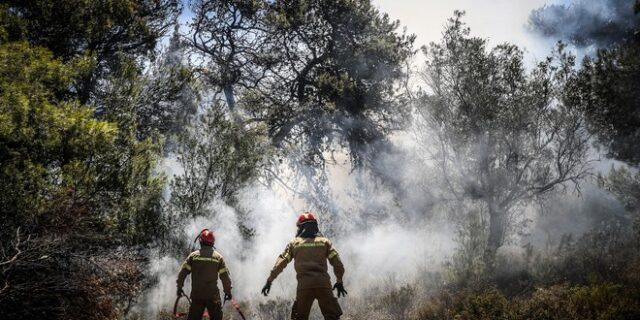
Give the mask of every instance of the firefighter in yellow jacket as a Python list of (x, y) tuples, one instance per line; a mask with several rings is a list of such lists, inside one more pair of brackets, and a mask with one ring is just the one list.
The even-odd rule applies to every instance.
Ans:
[(344, 288), (342, 281), (345, 270), (338, 254), (330, 241), (319, 232), (317, 221), (314, 215), (310, 213), (304, 213), (299, 216), (297, 224), (298, 230), (296, 237), (290, 241), (284, 251), (278, 258), (262, 291), (266, 297), (269, 292), (273, 281), (285, 268), (291, 260), (295, 260), (294, 267), (296, 271), (298, 283), (296, 300), (293, 305), (291, 318), (295, 320), (307, 320), (313, 303), (317, 299), (325, 320), (338, 320), (343, 313), (336, 298), (333, 294), (330, 277), (328, 271), (327, 260), (332, 266), (337, 280), (333, 288), (337, 290), (338, 296), (346, 296), (347, 292)]
[(189, 311), (188, 320), (201, 320), (206, 307), (211, 320), (222, 320), (222, 305), (220, 300), (220, 296), (217, 284), (218, 278), (221, 280), (225, 296), (225, 301), (232, 298), (231, 290), (232, 288), (229, 272), (226, 267), (223, 256), (215, 250), (213, 246), (215, 241), (214, 233), (207, 229), (203, 229), (198, 237), (200, 241), (201, 249), (191, 253), (184, 262), (178, 276), (177, 283), (177, 292), (178, 296), (184, 295), (183, 288), (184, 282), (187, 276), (191, 273), (192, 277), (191, 304)]

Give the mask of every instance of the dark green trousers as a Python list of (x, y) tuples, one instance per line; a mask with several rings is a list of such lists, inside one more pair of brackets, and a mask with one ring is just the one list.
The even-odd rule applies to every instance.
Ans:
[(325, 320), (338, 320), (342, 314), (342, 311), (337, 299), (333, 294), (332, 290), (328, 288), (315, 288), (311, 289), (302, 289), (297, 291), (297, 296), (292, 308), (291, 320), (308, 320), (311, 308), (314, 301), (317, 300), (322, 314)]
[(206, 308), (209, 315), (209, 320), (222, 320), (223, 316), (222, 310), (222, 306), (218, 298), (217, 302), (215, 299), (207, 300), (193, 299), (191, 303), (189, 311), (188, 320), (201, 320), (204, 312)]

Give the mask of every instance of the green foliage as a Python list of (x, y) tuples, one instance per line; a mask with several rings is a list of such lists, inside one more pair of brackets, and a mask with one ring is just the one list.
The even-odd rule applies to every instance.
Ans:
[(466, 216), (463, 224), (459, 227), (456, 240), (458, 247), (447, 266), (451, 274), (450, 276), (452, 280), (463, 285), (476, 282), (486, 275), (487, 269), (483, 258), (487, 247), (487, 235), (488, 227), (487, 222), (480, 211), (475, 211)]
[(178, 4), (176, 0), (160, 0), (156, 1), (134, 0), (6, 0), (2, 6), (2, 20), (12, 27), (5, 29), (6, 38), (11, 41), (24, 40), (34, 45), (48, 48), (55, 57), (67, 61), (87, 55), (95, 57), (95, 67), (76, 81), (73, 86), (66, 89), (84, 103), (94, 102), (101, 91), (106, 76), (116, 69), (122, 57), (143, 58), (154, 52), (157, 40), (171, 27), (178, 12)]
[[(288, 96), (296, 101), (295, 105), (281, 103), (270, 108), (270, 132), (276, 144), (291, 138), (296, 126), (308, 134), (310, 150), (317, 155), (324, 147), (326, 138), (342, 143), (347, 147), (356, 163), (365, 155), (364, 151), (375, 141), (382, 139), (387, 130), (395, 127), (404, 115), (401, 101), (396, 100), (396, 87), (403, 74), (403, 63), (410, 57), (413, 38), (397, 32), (398, 22), (390, 20), (388, 16), (380, 13), (367, 1), (333, 1), (279, 2), (273, 6), (279, 17), (278, 21), (288, 21), (282, 25), (274, 24), (285, 34), (295, 37), (280, 44), (287, 50), (282, 53), (286, 70), (300, 70), (297, 64), (303, 67), (295, 77), (288, 77), (287, 86), (295, 88)], [(287, 59), (287, 51), (299, 52)]]
[(640, 173), (636, 172), (635, 175), (629, 170), (623, 167), (619, 168), (612, 168), (607, 178), (604, 182), (604, 187), (609, 190), (612, 194), (616, 195), (623, 205), (631, 212), (637, 212), (640, 208)]
[(583, 111), (591, 129), (596, 135), (600, 144), (605, 147), (610, 157), (635, 165), (640, 164), (640, 152), (636, 142), (640, 139), (640, 96), (636, 91), (640, 84), (640, 41), (631, 41), (609, 49), (600, 50), (595, 58), (587, 57), (584, 61), (575, 86), (571, 91), (575, 97), (570, 101)]
[(60, 100), (59, 93), (71, 86), (76, 76), (92, 65), (89, 59), (81, 59), (65, 64), (53, 58), (46, 49), (29, 46), (25, 43), (11, 43), (0, 46), (0, 58), (4, 67), (0, 71), (0, 87), (3, 93), (1, 100), (0, 127), (1, 173), (3, 182), (0, 197), (4, 214), (14, 220), (6, 225), (10, 231), (17, 226), (28, 226), (36, 228), (79, 225), (87, 218), (93, 223), (102, 221), (129, 240), (135, 241), (147, 228), (143, 231), (135, 225), (150, 223), (147, 215), (158, 199), (162, 179), (152, 177), (157, 156), (160, 152), (159, 145), (151, 140), (137, 141), (135, 133), (121, 117), (106, 117), (110, 121), (93, 119), (93, 110), (73, 100)]
[(182, 167), (183, 173), (175, 177), (171, 187), (173, 191), (171, 201), (174, 212), (180, 219), (208, 215), (210, 208), (208, 207), (214, 200), (222, 200), (232, 206), (236, 204), (236, 196), (238, 191), (249, 182), (256, 178), (263, 160), (268, 156), (266, 143), (264, 136), (264, 130), (259, 127), (247, 127), (227, 118), (220, 105), (215, 104), (206, 115), (199, 117), (191, 129), (179, 137), (178, 160)]
[[(80, 75), (94, 67), (92, 58), (83, 57), (64, 63), (45, 48), (32, 46), (25, 42), (0, 43), (0, 181), (0, 242), (2, 246), (2, 281), (5, 285), (0, 300), (2, 315), (15, 318), (32, 317), (69, 318), (68, 312), (79, 318), (112, 318), (118, 315), (118, 307), (125, 307), (141, 289), (140, 269), (144, 260), (119, 246), (145, 244), (156, 239), (154, 233), (163, 229), (158, 209), (162, 180), (153, 173), (160, 145), (150, 140), (138, 141), (134, 131), (114, 117), (109, 120), (95, 118), (93, 109), (67, 97), (66, 93)], [(63, 305), (72, 305), (68, 308), (59, 308)]]
[[(155, 172), (162, 145), (159, 126), (141, 122), (142, 115), (150, 114), (140, 106), (144, 103), (157, 106), (176, 98), (175, 90), (158, 96), (159, 87), (180, 87), (189, 77), (181, 70), (152, 80), (140, 77), (140, 56), (149, 52), (164, 27), (157, 23), (164, 20), (168, 2), (112, 1), (5, 1), (0, 7), (0, 198), (1, 284), (0, 311), (4, 316), (16, 318), (71, 318), (98, 319), (115, 318), (128, 310), (146, 281), (142, 273), (146, 260), (137, 250), (155, 241), (167, 227), (161, 214), (160, 203), (164, 179)], [(156, 100), (141, 98), (151, 96)]]
[(616, 169), (613, 167), (609, 173), (609, 176), (605, 178), (601, 178), (601, 182), (605, 188), (615, 195), (631, 214), (634, 220), (634, 228), (636, 232), (636, 236), (640, 239), (640, 173), (633, 174), (632, 172), (624, 167)]
[(25, 38), (26, 30), (26, 26), (24, 20), (10, 13), (6, 4), (0, 4), (0, 43), (4, 43), (10, 41), (17, 41), (21, 40)]
[[(22, 19), (26, 33), (26, 40), (33, 44), (49, 48), (55, 56), (67, 60), (83, 55), (87, 51), (96, 54), (100, 60), (112, 58), (118, 52), (136, 55), (144, 54), (155, 49), (155, 42), (171, 25), (174, 12), (177, 8), (177, 2), (173, 0), (145, 1), (134, 0), (8, 0), (3, 1), (11, 14)], [(11, 38), (16, 39), (18, 35), (14, 34)]]
[(604, 224), (599, 228), (586, 233), (578, 239), (566, 236), (555, 246), (549, 246), (545, 251), (539, 252), (532, 251), (527, 253), (528, 266), (527, 271), (532, 276), (534, 283), (546, 285), (568, 281), (573, 284), (586, 284), (596, 282), (604, 282), (623, 283), (628, 282), (626, 270), (633, 263), (638, 255), (640, 249), (630, 233), (630, 228), (617, 222)]
[(513, 311), (510, 307), (510, 303), (502, 294), (495, 290), (489, 290), (479, 294), (466, 297), (461, 302), (461, 308), (458, 314), (464, 319), (514, 319)]
[(128, 97), (135, 101), (136, 107), (137, 136), (140, 138), (153, 136), (158, 133), (169, 139), (183, 131), (184, 127), (192, 121), (201, 100), (201, 96), (199, 92), (203, 90), (201, 83), (197, 82), (193, 71), (186, 60), (188, 56), (187, 45), (178, 32), (177, 27), (169, 42), (168, 48), (149, 67), (143, 76), (132, 75), (131, 79), (140, 83), (140, 88), (135, 95)]
[(420, 307), (416, 311), (415, 319), (423, 320), (430, 319), (463, 319), (467, 320), (478, 319), (514, 319), (515, 309), (508, 299), (498, 291), (494, 289), (488, 289), (475, 292), (469, 291), (450, 292), (445, 290), (436, 296)]
[(88, 203), (77, 203), (95, 188), (95, 177), (103, 168), (102, 157), (110, 152), (119, 131), (114, 123), (92, 119), (92, 110), (74, 101), (60, 101), (56, 96), (72, 84), (73, 78), (91, 63), (85, 59), (66, 64), (54, 59), (48, 49), (34, 48), (23, 42), (0, 45), (0, 62), (3, 67), (0, 71), (0, 90), (3, 94), (0, 98), (0, 173), (2, 182), (0, 199), (3, 215), (9, 219), (3, 221), (3, 230), (15, 230), (16, 226), (48, 227), (77, 222), (76, 218), (88, 209)]

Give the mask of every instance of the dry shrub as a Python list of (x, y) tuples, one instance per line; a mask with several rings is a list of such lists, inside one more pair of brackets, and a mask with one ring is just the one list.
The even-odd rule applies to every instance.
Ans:
[(91, 238), (51, 237), (45, 238), (31, 239), (23, 245), (21, 254), (10, 263), (3, 265), (2, 281), (7, 284), (0, 295), (0, 307), (3, 317), (10, 319), (117, 319), (126, 313), (142, 290), (144, 260), (139, 258), (140, 254), (120, 249), (101, 238)]
[(507, 298), (498, 291), (494, 289), (480, 292), (474, 292), (462, 291), (454, 293), (446, 291), (435, 297), (431, 298), (429, 302), (420, 307), (416, 312), (415, 318), (420, 320), (435, 319), (500, 319), (513, 319), (515, 312)]
[(259, 303), (255, 309), (254, 319), (266, 320), (269, 319), (289, 319), (291, 314), (292, 301), (282, 298), (278, 297), (278, 298), (269, 300), (263, 303)]
[[(563, 238), (557, 246), (549, 246), (543, 251), (535, 251), (533, 247), (528, 246), (524, 258), (524, 265), (509, 272), (497, 267), (495, 272), (473, 282), (468, 282), (468, 276), (445, 288), (420, 306), (415, 313), (415, 319), (600, 319), (640, 319), (640, 252), (638, 243), (628, 226), (615, 222), (602, 224), (598, 230), (594, 230), (575, 240), (568, 236)], [(506, 263), (505, 267), (514, 266), (514, 263)]]
[(538, 289), (532, 295), (508, 297), (495, 289), (491, 289), (474, 292), (470, 291), (444, 292), (433, 298), (417, 310), (415, 319), (421, 320), (432, 319), (459, 319), (469, 320), (492, 319), (591, 319), (595, 320), (614, 319), (626, 320), (640, 318), (640, 290), (636, 287), (625, 287), (621, 285), (603, 283), (584, 286), (559, 285)]

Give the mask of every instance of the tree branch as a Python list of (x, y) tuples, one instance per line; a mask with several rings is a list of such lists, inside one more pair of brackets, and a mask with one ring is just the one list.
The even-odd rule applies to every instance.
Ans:
[[(0, 262), (0, 266), (3, 266), (8, 265), (16, 261), (18, 258), (23, 252), (20, 248), (22, 241), (20, 235), (20, 227), (18, 227), (16, 231), (16, 241), (14, 247), (14, 248), (16, 252), (12, 257), (7, 259), (6, 254), (3, 258), (7, 260)], [(26, 240), (27, 243), (30, 239), (30, 235), (29, 235)]]

